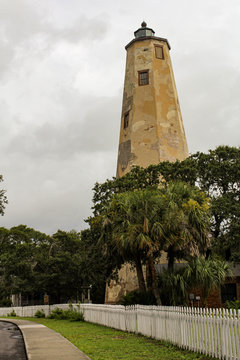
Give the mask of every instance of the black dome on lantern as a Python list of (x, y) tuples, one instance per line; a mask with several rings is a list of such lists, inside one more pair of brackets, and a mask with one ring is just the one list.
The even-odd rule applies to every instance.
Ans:
[(141, 25), (141, 28), (140, 28), (134, 32), (135, 38), (137, 38), (149, 36), (154, 36), (155, 33), (153, 29), (147, 27), (147, 24), (144, 20)]

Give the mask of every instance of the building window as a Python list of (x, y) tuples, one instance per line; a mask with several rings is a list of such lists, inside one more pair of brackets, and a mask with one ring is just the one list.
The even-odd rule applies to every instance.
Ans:
[(164, 59), (164, 56), (163, 47), (159, 45), (155, 45), (155, 54), (156, 58), (160, 59)]
[(128, 127), (129, 123), (129, 112), (127, 112), (124, 116), (124, 129), (126, 129)]
[(226, 301), (230, 301), (238, 299), (237, 298), (237, 290), (236, 283), (230, 283), (226, 284), (225, 283), (222, 287), (221, 285), (221, 297), (223, 305)]
[(149, 83), (149, 70), (142, 70), (144, 71), (139, 71), (138, 73), (139, 79), (138, 77), (139, 83), (140, 86), (144, 85), (148, 85)]

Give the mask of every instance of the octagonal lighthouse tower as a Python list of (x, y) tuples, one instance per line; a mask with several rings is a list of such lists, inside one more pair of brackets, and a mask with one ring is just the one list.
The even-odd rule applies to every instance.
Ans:
[(121, 122), (117, 170), (117, 177), (121, 177), (135, 165), (146, 167), (151, 164), (156, 164), (164, 160), (175, 161), (176, 159), (182, 160), (188, 156), (188, 149), (181, 114), (172, 66), (169, 52), (170, 46), (167, 39), (156, 37), (154, 32), (144, 21), (138, 30), (134, 32), (135, 37), (130, 43), (126, 45), (127, 55)]
[[(154, 36), (154, 31), (143, 22), (140, 29), (134, 32), (135, 38), (126, 46), (127, 56), (122, 111), (117, 170), (117, 177), (120, 177), (130, 171), (132, 166), (137, 165), (144, 167), (166, 160), (172, 161), (185, 159), (188, 155), (188, 149), (181, 114), (173, 72), (169, 53), (170, 47), (167, 39)], [(130, 264), (124, 264), (118, 274), (118, 281), (113, 280), (106, 286), (105, 303), (116, 303), (123, 295), (138, 288), (137, 274)], [(162, 264), (167, 263), (166, 255), (162, 255), (160, 261)]]

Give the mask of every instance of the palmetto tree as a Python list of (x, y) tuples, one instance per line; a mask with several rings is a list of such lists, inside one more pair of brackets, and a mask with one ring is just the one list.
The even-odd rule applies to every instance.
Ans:
[(209, 229), (210, 223), (209, 200), (204, 193), (197, 188), (182, 182), (177, 182), (168, 184), (160, 190), (165, 201), (164, 212), (162, 219), (162, 235), (164, 239), (164, 249), (168, 255), (168, 269), (172, 271), (175, 259), (185, 259), (190, 256), (198, 255), (205, 252), (210, 244)]
[(106, 208), (106, 218), (105, 223), (111, 223), (112, 237), (120, 252), (126, 260), (134, 260), (136, 266), (140, 290), (145, 290), (145, 284), (142, 269), (142, 265), (141, 260), (146, 260), (152, 279), (152, 289), (158, 304), (161, 304), (157, 283), (157, 279), (154, 261), (156, 257), (160, 257), (162, 250), (168, 251), (169, 267), (173, 267), (173, 262), (176, 257), (181, 258), (190, 254), (195, 254), (207, 245), (208, 237), (209, 210), (208, 200), (205, 195), (196, 188), (184, 183), (164, 184), (160, 189), (152, 189), (136, 190), (115, 195), (110, 203)]
[(192, 258), (186, 266), (186, 268), (184, 272), (184, 276), (185, 280), (192, 288), (197, 287), (201, 287), (202, 297), (203, 303), (206, 308), (207, 305), (207, 299), (211, 291), (216, 288), (223, 284), (227, 276), (230, 277), (232, 276), (232, 271), (228, 263), (219, 259), (206, 259), (202, 256), (198, 257)]
[(207, 299), (211, 291), (223, 284), (224, 284), (226, 277), (232, 276), (232, 270), (226, 262), (219, 259), (209, 258), (207, 259), (202, 256), (196, 257), (189, 258), (189, 261), (182, 267), (173, 271), (164, 270), (159, 276), (159, 283), (162, 293), (163, 300), (166, 305), (187, 305), (187, 295), (191, 289), (196, 289), (201, 290), (203, 304), (206, 308), (207, 303)]
[(108, 217), (112, 225), (112, 234), (113, 238), (116, 243), (120, 253), (122, 253), (126, 260), (132, 258), (136, 265), (140, 290), (146, 290), (142, 269), (141, 259), (145, 258), (148, 263), (152, 279), (152, 286), (155, 297), (158, 304), (161, 304), (161, 300), (158, 292), (157, 279), (154, 263), (154, 252), (160, 250), (161, 238), (161, 225), (160, 221), (163, 211), (163, 201), (161, 192), (158, 190), (138, 190), (140, 191), (127, 192), (116, 195), (110, 204), (107, 211)]

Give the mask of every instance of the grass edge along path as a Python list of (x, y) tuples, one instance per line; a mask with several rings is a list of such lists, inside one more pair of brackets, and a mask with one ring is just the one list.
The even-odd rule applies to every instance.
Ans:
[(37, 319), (35, 318), (21, 318), (23, 319), (30, 320), (44, 325), (61, 334), (93, 360), (175, 360), (179, 360), (183, 359), (188, 360), (214, 360), (214, 358), (182, 349), (169, 343), (122, 331), (91, 323), (83, 322), (71, 322), (67, 320)]

